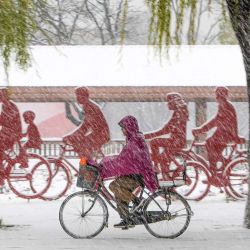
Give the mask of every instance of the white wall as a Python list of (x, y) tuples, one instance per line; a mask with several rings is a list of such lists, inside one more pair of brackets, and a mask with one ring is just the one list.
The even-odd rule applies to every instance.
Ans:
[[(201, 46), (180, 46), (182, 47), (170, 46), (168, 56), (163, 52), (162, 60), (157, 56), (154, 48), (147, 46), (125, 46), (121, 47), (117, 46), (35, 46), (31, 48), (32, 54), (32, 66), (25, 72), (20, 70), (14, 66), (10, 69), (9, 76), (9, 84), (12, 86), (78, 86), (82, 85), (89, 86), (153, 86), (157, 85), (162, 86), (218, 86), (220, 85), (233, 86), (237, 85), (246, 86), (246, 79), (241, 52), (239, 46), (199, 45)], [(7, 84), (3, 69), (0, 63), (0, 87)]]

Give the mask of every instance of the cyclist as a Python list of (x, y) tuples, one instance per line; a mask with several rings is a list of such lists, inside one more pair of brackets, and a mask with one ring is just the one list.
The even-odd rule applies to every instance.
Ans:
[(41, 147), (42, 142), (40, 134), (36, 125), (34, 124), (35, 114), (33, 111), (26, 111), (23, 113), (23, 117), (26, 124), (28, 124), (27, 130), (26, 133), (23, 133), (22, 137), (26, 137), (29, 139), (25, 142), (24, 146), (24, 149), (31, 148), (40, 149)]
[(0, 116), (0, 154), (0, 186), (3, 185), (3, 178), (1, 178), (1, 173), (3, 170), (3, 168), (1, 172), (2, 162), (4, 159), (5, 151), (12, 148), (16, 142), (20, 140), (22, 136), (22, 130), (20, 114), (16, 104), (9, 100), (9, 96), (8, 89), (6, 88), (1, 88), (0, 91), (0, 103), (2, 103), (2, 110)]
[[(172, 117), (170, 119), (164, 127), (156, 131), (151, 133), (145, 134), (145, 139), (151, 139), (150, 144), (152, 154), (152, 159), (155, 164), (155, 167), (157, 167), (157, 163), (160, 162), (161, 166), (162, 175), (164, 179), (167, 179), (167, 173), (169, 172), (169, 168), (171, 156), (178, 152), (185, 146), (186, 142), (186, 131), (187, 123), (189, 115), (187, 105), (181, 95), (177, 93), (169, 93), (166, 97), (167, 104), (170, 111), (173, 111)], [(160, 153), (160, 148), (164, 149), (164, 153)], [(167, 136), (169, 138), (161, 138)]]
[(203, 125), (192, 130), (192, 132), (195, 137), (201, 133), (205, 133), (214, 128), (216, 129), (212, 136), (206, 139), (206, 144), (205, 144), (210, 165), (211, 170), (216, 170), (216, 165), (219, 160), (223, 160), (222, 152), (226, 147), (228, 143), (233, 142), (240, 143), (244, 143), (245, 139), (238, 136), (237, 117), (235, 109), (232, 103), (228, 99), (229, 92), (228, 88), (224, 87), (217, 87), (215, 90), (216, 100), (218, 104), (218, 111), (215, 117), (208, 121)]
[(109, 128), (104, 116), (98, 105), (93, 102), (89, 99), (89, 92), (87, 88), (83, 87), (80, 87), (75, 90), (77, 101), (82, 107), (84, 111), (85, 115), (84, 120), (76, 130), (72, 133), (63, 138), (63, 141), (67, 144), (72, 146), (75, 152), (77, 152), (80, 157), (84, 157), (88, 159), (91, 158), (91, 154), (95, 151), (99, 151), (101, 148), (101, 146), (108, 142), (110, 138)]
[(126, 228), (133, 226), (133, 222), (128, 219), (128, 207), (130, 202), (133, 201), (134, 205), (133, 212), (137, 210), (142, 205), (143, 201), (136, 197), (132, 192), (138, 187), (144, 185), (152, 192), (156, 190), (158, 186), (154, 173), (149, 152), (142, 133), (139, 131), (139, 127), (136, 118), (132, 116), (125, 116), (119, 123), (126, 138), (126, 145), (118, 156), (112, 157), (105, 157), (101, 163), (101, 174), (102, 178), (115, 177), (117, 178), (108, 186), (113, 193), (117, 202), (117, 206), (119, 214), (122, 220), (120, 223), (114, 225), (114, 227), (121, 228)]

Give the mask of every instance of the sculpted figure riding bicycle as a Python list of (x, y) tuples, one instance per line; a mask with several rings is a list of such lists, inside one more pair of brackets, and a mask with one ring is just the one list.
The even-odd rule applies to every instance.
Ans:
[[(186, 142), (186, 131), (187, 123), (189, 115), (187, 105), (181, 95), (177, 93), (169, 93), (166, 98), (168, 109), (173, 112), (171, 118), (164, 127), (154, 132), (145, 134), (145, 139), (153, 139), (150, 141), (150, 145), (152, 153), (152, 159), (155, 164), (160, 163), (161, 169), (162, 174), (164, 179), (168, 179), (169, 167), (172, 157), (177, 153), (185, 146)], [(160, 148), (163, 148), (163, 152), (160, 152)]]
[(214, 128), (216, 129), (214, 133), (208, 138), (207, 137), (205, 145), (207, 152), (208, 160), (210, 164), (210, 168), (211, 172), (216, 171), (217, 167), (216, 166), (218, 161), (224, 161), (222, 154), (223, 150), (226, 148), (228, 143), (245, 143), (245, 139), (238, 136), (238, 132), (237, 119), (236, 111), (233, 105), (228, 99), (229, 93), (228, 88), (224, 87), (217, 87), (215, 90), (216, 100), (218, 104), (218, 111), (216, 115), (210, 120), (201, 126), (192, 130), (193, 134), (195, 137), (200, 134), (205, 133), (209, 131)]
[[(80, 158), (85, 158), (90, 159), (94, 153), (101, 153), (101, 147), (105, 144), (110, 141), (110, 134), (108, 125), (106, 120), (99, 106), (95, 103), (89, 98), (89, 90), (85, 87), (80, 87), (75, 89), (75, 93), (77, 101), (81, 106), (83, 110), (84, 114), (84, 118), (81, 124), (70, 134), (64, 137), (63, 141), (65, 145), (61, 145), (61, 151), (59, 157), (50, 157), (48, 160), (53, 171), (52, 176), (52, 186), (46, 194), (42, 196), (43, 199), (48, 200), (52, 200), (57, 199), (64, 195), (72, 184), (72, 175), (71, 171), (73, 171), (75, 177), (76, 175), (77, 177), (78, 171), (72, 163), (71, 163), (64, 157), (66, 152), (70, 151), (72, 152), (76, 152)], [(55, 185), (60, 181), (60, 188), (56, 188), (54, 192), (53, 185)]]
[[(4, 151), (11, 149), (14, 145), (17, 142), (21, 139), (22, 135), (22, 130), (20, 114), (18, 109), (15, 103), (13, 103), (9, 98), (8, 88), (3, 88), (1, 89), (0, 90), (0, 103), (2, 103), (2, 110), (0, 116), (0, 127), (1, 125), (0, 134), (0, 171), (1, 169), (2, 162), (4, 159), (5, 155)], [(1, 171), (0, 173), (0, 187), (2, 183), (3, 185), (3, 178), (1, 178)]]
[(87, 88), (83, 87), (78, 87), (75, 91), (77, 102), (81, 105), (85, 115), (84, 119), (78, 128), (71, 134), (64, 137), (63, 140), (64, 143), (72, 146), (75, 152), (81, 157), (90, 158), (91, 154), (95, 151), (99, 151), (103, 145), (109, 141), (110, 139), (109, 127), (103, 114), (98, 105), (89, 99), (89, 92)]
[(16, 104), (9, 99), (8, 90), (9, 89), (5, 88), (0, 90), (0, 101), (2, 104), (2, 111), (0, 115), (0, 124), (1, 128), (0, 133), (0, 186), (4, 184), (5, 179), (8, 183), (10, 188), (17, 196), (28, 199), (37, 198), (39, 197), (47, 191), (51, 180), (51, 173), (48, 162), (44, 158), (39, 155), (25, 152), (27, 148), (33, 147), (39, 145), (33, 140), (34, 124), (33, 125), (34, 112), (31, 118), (31, 115), (30, 111), (24, 114), (26, 122), (30, 123), (31, 126), (28, 130), (28, 141), (23, 147), (21, 144), (22, 130), (20, 114)]

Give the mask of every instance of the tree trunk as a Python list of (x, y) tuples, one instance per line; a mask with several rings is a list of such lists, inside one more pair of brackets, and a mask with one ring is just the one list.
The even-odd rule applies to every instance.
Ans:
[[(250, 104), (250, 0), (226, 0), (227, 4), (232, 25), (239, 43), (242, 52), (247, 79), (248, 101)], [(250, 180), (249, 183), (249, 188), (248, 197), (246, 205), (245, 212), (244, 224), (246, 228), (250, 229)], [(248, 145), (248, 161), (250, 164), (250, 150)], [(250, 126), (250, 105), (248, 106), (249, 114), (249, 128)], [(250, 140), (250, 128), (249, 130), (249, 142)]]

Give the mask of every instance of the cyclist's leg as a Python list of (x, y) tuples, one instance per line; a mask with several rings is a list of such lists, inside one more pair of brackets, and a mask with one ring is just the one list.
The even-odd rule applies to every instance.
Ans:
[[(152, 154), (151, 155), (153, 163), (154, 161), (155, 167), (155, 171), (159, 173), (161, 172), (165, 175), (167, 169), (170, 163), (167, 155), (166, 150), (168, 150), (170, 146), (169, 139), (160, 138), (156, 138), (158, 139), (155, 139), (150, 142), (151, 150)], [(164, 148), (165, 150), (162, 154), (160, 151), (160, 148)], [(158, 162), (160, 165), (160, 171), (158, 168)], [(163, 170), (164, 168), (164, 172)]]
[(0, 187), (4, 185), (4, 169), (1, 168), (2, 164), (0, 162)]
[(215, 137), (213, 136), (206, 140), (206, 147), (208, 158), (208, 160), (210, 164), (210, 170), (212, 171), (216, 171), (216, 167), (217, 163), (221, 158), (222, 157), (222, 153), (227, 144), (223, 143), (225, 142), (219, 141), (217, 136)]
[(20, 164), (20, 168), (26, 168), (30, 167), (28, 165), (28, 157), (26, 152), (27, 148), (26, 146), (22, 147), (20, 149), (20, 158), (19, 162)]
[(1, 134), (1, 131), (0, 133), (0, 167), (2, 163), (2, 162), (4, 159), (5, 154), (4, 151), (10, 148), (12, 147), (8, 147), (8, 144), (6, 142), (6, 136)]
[(122, 219), (126, 219), (128, 215), (129, 209), (128, 211), (128, 206), (130, 202), (136, 199), (136, 197), (133, 193), (133, 192), (140, 184), (134, 179), (130, 177), (126, 176), (121, 176), (123, 177), (118, 177), (117, 179), (112, 182), (111, 182), (109, 187), (110, 189), (114, 194), (115, 198), (117, 202), (117, 206), (119, 214)]
[(84, 157), (88, 159), (91, 159), (92, 156), (95, 151), (100, 151), (101, 146), (98, 141), (97, 142), (94, 136), (85, 136), (87, 137), (82, 137), (80, 141), (77, 141), (72, 144), (73, 148), (74, 148), (75, 152), (77, 152), (80, 157)]
[(0, 187), (4, 185), (4, 173), (5, 175), (3, 164), (2, 166), (3, 162), (4, 158), (5, 158), (5, 154), (4, 151), (7, 150), (6, 145), (4, 140), (5, 138), (0, 132)]
[(159, 157), (158, 161), (160, 162), (161, 167), (161, 171), (163, 179), (168, 180), (170, 176), (169, 174), (170, 170), (169, 165), (170, 167), (171, 159), (173, 159), (175, 153), (179, 151), (182, 147), (181, 147), (178, 145), (176, 145), (176, 141), (175, 143), (172, 139), (166, 139), (160, 138), (162, 139), (158, 139), (159, 147), (160, 147), (164, 148), (164, 152), (157, 157)]
[(154, 162), (155, 166), (158, 162), (160, 152), (159, 151), (160, 148), (159, 143), (159, 139), (152, 139), (154, 140), (150, 141), (151, 155), (152, 161)]

